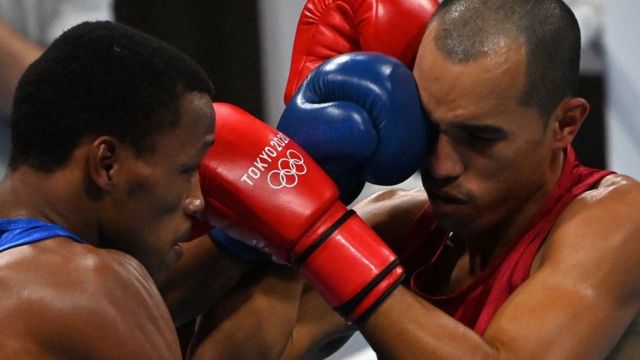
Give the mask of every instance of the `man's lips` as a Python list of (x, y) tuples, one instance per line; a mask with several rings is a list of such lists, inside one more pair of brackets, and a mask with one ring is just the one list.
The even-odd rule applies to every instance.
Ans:
[(192, 241), (198, 238), (193, 236), (193, 232), (191, 227), (190, 227), (185, 230), (186, 231), (181, 232), (179, 236), (177, 237), (173, 243), (175, 245)]
[(439, 202), (449, 204), (463, 204), (468, 203), (463, 198), (459, 197), (447, 192), (441, 191), (429, 191), (428, 196), (431, 202)]

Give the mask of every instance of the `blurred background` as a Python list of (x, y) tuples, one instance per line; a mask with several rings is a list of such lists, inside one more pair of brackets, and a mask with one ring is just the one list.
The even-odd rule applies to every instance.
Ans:
[[(253, 0), (231, 1), (179, 0), (60, 0), (53, 1), (33, 0), (0, 0), (0, 56), (0, 72), (9, 67), (7, 52), (24, 50), (26, 46), (10, 36), (16, 35), (40, 48), (44, 47), (64, 29), (80, 21), (94, 19), (111, 19), (130, 25), (168, 42), (188, 54), (202, 65), (216, 87), (216, 100), (234, 103), (272, 125), (276, 125), (283, 108), (283, 93), (289, 70), (291, 50), (297, 21), (305, 0)], [(640, 2), (636, 0), (568, 0), (580, 23), (583, 39), (583, 53), (579, 94), (592, 104), (591, 112), (574, 144), (579, 158), (585, 164), (595, 167), (606, 167), (640, 179), (640, 123), (636, 105), (640, 104), (640, 41), (636, 38), (640, 33), (635, 23), (640, 16)], [(375, 357), (362, 338), (357, 334), (333, 359), (369, 359)], [(0, 106), (0, 175), (4, 174), (4, 166), (10, 145), (7, 126), (7, 105), (3, 102)], [(419, 185), (419, 177), (415, 175), (399, 186), (410, 189)], [(361, 197), (377, 191), (380, 187), (368, 186)]]

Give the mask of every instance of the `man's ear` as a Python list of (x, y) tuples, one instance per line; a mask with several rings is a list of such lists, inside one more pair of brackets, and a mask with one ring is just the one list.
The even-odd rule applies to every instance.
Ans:
[(589, 103), (583, 98), (572, 97), (564, 100), (556, 109), (550, 120), (552, 122), (554, 147), (558, 149), (563, 149), (569, 146), (575, 137), (587, 115), (590, 109)]
[(87, 162), (89, 175), (93, 183), (99, 188), (104, 191), (108, 191), (114, 186), (113, 177), (120, 155), (120, 151), (119, 147), (120, 143), (111, 137), (107, 136), (101, 136), (94, 140), (91, 145)]

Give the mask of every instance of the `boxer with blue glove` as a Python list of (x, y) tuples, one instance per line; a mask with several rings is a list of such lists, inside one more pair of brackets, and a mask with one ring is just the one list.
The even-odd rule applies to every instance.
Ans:
[[(580, 35), (575, 16), (562, 0), (445, 0), (426, 31), (414, 70), (424, 108), (432, 115), (438, 131), (433, 150), (423, 167), (424, 191), (398, 199), (395, 195), (381, 196), (361, 211), (375, 229), (386, 229), (386, 242), (395, 246), (410, 280), (393, 291), (359, 329), (379, 358), (392, 359), (592, 359), (637, 357), (640, 275), (630, 270), (640, 264), (639, 246), (640, 217), (635, 210), (640, 199), (640, 184), (634, 178), (581, 165), (570, 145), (590, 110), (586, 100), (573, 96), (579, 69)], [(312, 346), (336, 333), (342, 323), (313, 334), (307, 329), (332, 316), (318, 302), (305, 303), (304, 294), (298, 301), (283, 299), (296, 315), (294, 328), (285, 334), (287, 344), (301, 341)], [(272, 197), (278, 204), (298, 200), (297, 204), (314, 203), (327, 189), (317, 185), (319, 195), (307, 187), (308, 192)], [(323, 270), (350, 276), (352, 257), (347, 263), (338, 256)], [(297, 258), (296, 248), (308, 249), (304, 235), (300, 241), (269, 242)], [(288, 326), (269, 308), (268, 328)], [(260, 191), (247, 202), (252, 210), (272, 191)], [(243, 344), (261, 335), (260, 328), (235, 337)], [(303, 173), (295, 158), (290, 158), (292, 172)], [(417, 200), (418, 206), (407, 208), (410, 199)], [(311, 256), (321, 256), (322, 245)]]

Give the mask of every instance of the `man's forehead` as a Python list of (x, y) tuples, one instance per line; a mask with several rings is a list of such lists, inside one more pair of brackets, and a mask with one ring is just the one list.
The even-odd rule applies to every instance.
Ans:
[(158, 137), (157, 141), (158, 145), (170, 149), (178, 153), (201, 151), (201, 149), (210, 146), (213, 140), (214, 126), (214, 115), (211, 106), (211, 102), (207, 95), (203, 97), (197, 94), (183, 96), (179, 105), (179, 110), (175, 116), (179, 117), (178, 121), (176, 126), (168, 128)]
[(436, 50), (451, 62), (463, 64), (477, 60), (486, 57), (494, 56), (506, 52), (516, 50), (525, 53), (526, 49), (525, 42), (521, 35), (514, 29), (507, 30), (503, 28), (478, 33), (468, 34), (463, 29), (449, 28), (442, 25), (440, 19), (432, 21), (429, 25), (426, 30), (421, 41), (420, 48), (429, 48), (429, 52), (423, 51), (424, 55)]
[(448, 87), (458, 85), (468, 87), (460, 94), (472, 93), (486, 87), (486, 96), (497, 93), (501, 90), (511, 94), (515, 91), (523, 90), (526, 74), (526, 52), (520, 44), (512, 41), (496, 39), (495, 48), (489, 53), (472, 60), (461, 62), (453, 60), (436, 48), (432, 34), (425, 34), (414, 68), (414, 74), (422, 92), (425, 86), (434, 86), (434, 82), (441, 87)]

